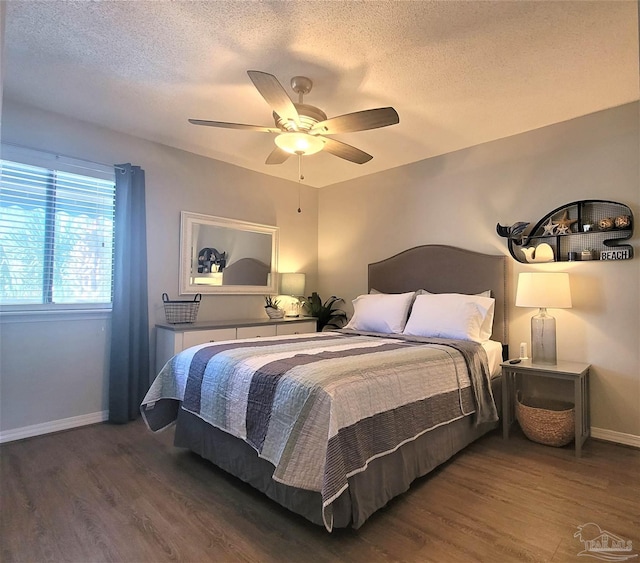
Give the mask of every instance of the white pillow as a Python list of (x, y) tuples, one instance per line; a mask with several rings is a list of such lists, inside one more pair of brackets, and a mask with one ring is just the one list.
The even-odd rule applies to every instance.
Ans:
[(480, 296), (457, 294), (423, 294), (417, 296), (414, 302), (411, 314), (404, 330), (404, 334), (417, 336), (450, 338), (483, 342), (489, 339), (491, 335), (495, 303), (495, 299)]
[(402, 333), (406, 323), (409, 309), (414, 297), (414, 292), (398, 294), (381, 294), (381, 293), (362, 295), (353, 300), (354, 314), (345, 328), (366, 331), (384, 333)]
[[(481, 341), (489, 340), (491, 336), (493, 327), (493, 319), (495, 307), (495, 299), (494, 301), (494, 306), (490, 308), (489, 313), (485, 318), (481, 330), (480, 335)], [(462, 295), (466, 297), (481, 297), (492, 298), (492, 294), (491, 290), (486, 290), (476, 294), (450, 294), (453, 295)], [(416, 292), (417, 295), (444, 295), (429, 292), (429, 291), (421, 289)]]

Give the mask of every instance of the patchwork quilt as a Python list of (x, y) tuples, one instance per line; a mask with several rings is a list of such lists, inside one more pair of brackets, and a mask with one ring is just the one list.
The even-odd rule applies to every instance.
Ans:
[(187, 349), (170, 360), (154, 381), (141, 406), (143, 416), (151, 431), (162, 430), (174, 422), (179, 408), (185, 409), (212, 425), (246, 442), (274, 466), (273, 479), (290, 486), (320, 492), (323, 500), (323, 512), (327, 529), (331, 528), (331, 504), (348, 486), (348, 477), (364, 470), (371, 460), (395, 451), (402, 445), (435, 428), (470, 415), (477, 424), (497, 420), (497, 410), (492, 396), (486, 352), (475, 342), (343, 331), (317, 333), (210, 343)]

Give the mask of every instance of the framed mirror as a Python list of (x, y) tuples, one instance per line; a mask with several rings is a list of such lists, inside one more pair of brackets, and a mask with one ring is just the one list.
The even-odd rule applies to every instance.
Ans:
[(272, 294), (277, 292), (277, 273), (278, 227), (271, 226), (182, 211), (181, 218), (180, 272), (179, 287), (180, 294)]

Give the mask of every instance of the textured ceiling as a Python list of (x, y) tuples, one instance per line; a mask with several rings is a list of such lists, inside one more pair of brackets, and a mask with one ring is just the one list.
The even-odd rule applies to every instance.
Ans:
[(638, 99), (638, 4), (633, 1), (510, 1), (430, 1), (254, 2), (226, 1), (44, 2), (13, 0), (6, 4), (4, 97), (288, 180), (297, 180), (297, 163), (295, 157), (280, 166), (263, 164), (273, 147), (273, 134), (199, 127), (186, 122), (193, 118), (273, 126), (271, 111), (245, 73), (249, 68), (274, 74), (288, 90), (293, 75), (308, 75), (315, 83), (305, 102), (321, 107), (329, 117), (373, 107), (394, 106), (401, 118), (398, 126), (334, 136), (375, 156), (370, 162), (359, 166), (323, 152), (304, 159), (305, 183), (320, 187), (559, 122)]

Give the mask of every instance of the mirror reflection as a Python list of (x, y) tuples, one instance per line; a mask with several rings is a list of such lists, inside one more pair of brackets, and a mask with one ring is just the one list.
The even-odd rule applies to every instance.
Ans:
[(272, 293), (276, 291), (277, 251), (277, 227), (270, 226), (187, 212), (182, 212), (180, 293)]

